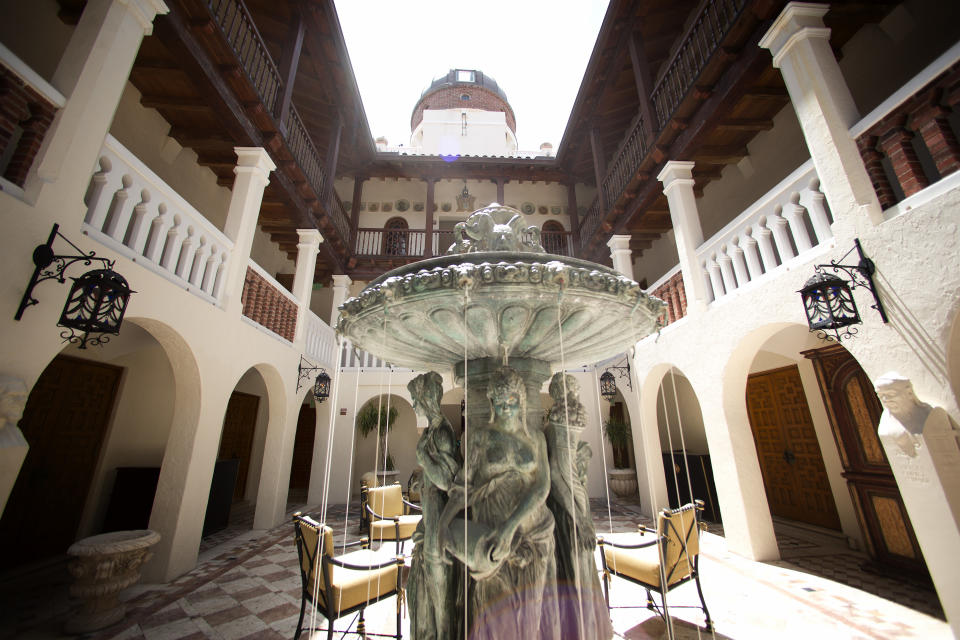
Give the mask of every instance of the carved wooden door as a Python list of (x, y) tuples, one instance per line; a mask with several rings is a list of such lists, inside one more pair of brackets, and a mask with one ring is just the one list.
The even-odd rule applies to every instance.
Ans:
[(302, 405), (300, 410), (292, 455), (291, 470), (289, 488), (308, 489), (312, 462), (315, 433), (316, 411), (313, 407)]
[(218, 456), (218, 460), (231, 459), (239, 459), (238, 472), (233, 495), (234, 501), (242, 500), (245, 493), (259, 402), (259, 396), (234, 391), (232, 394), (226, 411)]
[(748, 378), (746, 397), (749, 418), (755, 441), (771, 513), (777, 516), (834, 529), (840, 529), (839, 518), (833, 498), (797, 366), (792, 366), (752, 375)]
[(924, 561), (896, 483), (877, 434), (877, 429), (882, 407), (871, 382), (854, 358), (840, 344), (802, 353), (813, 362), (844, 467), (843, 476), (847, 481), (871, 556), (881, 564), (922, 577), (927, 573)]
[(56, 356), (41, 374), (29, 396), (20, 427), (30, 447), (0, 523), (1, 566), (10, 567), (63, 553), (74, 542), (113, 407), (122, 368), (67, 356)]

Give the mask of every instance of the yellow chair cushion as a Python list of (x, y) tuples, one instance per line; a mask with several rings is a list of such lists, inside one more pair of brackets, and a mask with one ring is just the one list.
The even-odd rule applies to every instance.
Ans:
[[(370, 541), (391, 540), (396, 539), (396, 529), (392, 520), (379, 520), (370, 523)], [(399, 520), (400, 540), (409, 539), (413, 534), (422, 517), (421, 515), (399, 515)]]
[(403, 515), (402, 486), (397, 484), (387, 486), (368, 489), (367, 498), (368, 503), (373, 511), (379, 515), (389, 517)]
[(659, 589), (660, 585), (659, 564), (659, 551), (656, 545), (639, 549), (621, 549), (604, 545), (603, 550), (608, 568), (613, 573), (623, 575)]
[[(379, 596), (392, 593), (396, 590), (398, 565), (394, 565), (383, 569), (373, 570), (354, 570), (332, 565), (331, 594), (331, 603), (337, 616), (343, 611), (355, 606), (375, 600)], [(383, 563), (390, 558), (369, 550), (362, 550), (339, 556), (335, 559), (351, 564), (368, 565)]]

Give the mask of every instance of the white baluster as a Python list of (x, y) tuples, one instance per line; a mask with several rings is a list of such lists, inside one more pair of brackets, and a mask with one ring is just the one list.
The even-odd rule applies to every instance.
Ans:
[(114, 193), (102, 219), (96, 214), (90, 224), (95, 228), (109, 234), (107, 230), (111, 228), (115, 229), (118, 216), (122, 214), (124, 208), (129, 197), (129, 190), (133, 184), (132, 178), (126, 174), (121, 177), (121, 188)]
[(212, 296), (213, 289), (216, 279), (216, 275), (223, 258), (223, 254), (217, 246), (212, 246), (210, 255), (205, 266), (203, 277), (201, 284), (201, 290)]
[(223, 287), (229, 254), (222, 252), (223, 258), (216, 271), (216, 276), (211, 295), (217, 300), (221, 301)]
[(788, 221), (798, 253), (802, 253), (812, 248), (812, 244), (804, 221), (806, 210), (803, 206), (799, 204), (800, 196), (799, 192), (793, 192), (790, 196), (788, 204), (784, 206), (784, 216)]
[(738, 285), (732, 266), (732, 260), (726, 252), (728, 248), (724, 244), (721, 248), (721, 253), (718, 255), (717, 260), (720, 266), (723, 281), (726, 292), (729, 293), (736, 289)]
[(756, 239), (751, 236), (752, 230), (749, 226), (745, 231), (739, 243), (745, 255), (747, 266), (751, 281), (763, 275), (763, 269), (758, 251), (758, 243)]
[(84, 197), (84, 202), (87, 206), (87, 211), (84, 219), (88, 224), (92, 224), (92, 220), (96, 217), (98, 208), (105, 208), (106, 205), (101, 203), (101, 199), (109, 181), (112, 170), (112, 162), (108, 157), (102, 156), (99, 160), (99, 171), (95, 172), (92, 177)]
[(151, 224), (154, 217), (154, 208), (149, 205), (151, 196), (148, 190), (144, 189), (142, 192), (142, 197), (141, 202), (134, 207), (123, 241), (125, 245), (141, 255), (144, 253), (144, 247)]
[(714, 253), (706, 265), (706, 267), (709, 273), (710, 281), (715, 301), (725, 294), (721, 273), (721, 268), (718, 264)]
[(207, 240), (205, 236), (200, 236), (198, 247), (192, 260), (192, 266), (189, 272), (189, 276), (188, 280), (192, 285), (200, 287), (203, 280), (204, 270), (207, 262), (208, 254), (210, 248), (207, 244)]
[(768, 273), (777, 267), (778, 263), (773, 245), (772, 232), (767, 226), (768, 221), (765, 217), (761, 217), (758, 223), (760, 225), (753, 234), (758, 243), (763, 264), (764, 272)]
[(815, 177), (810, 180), (808, 193), (809, 203), (809, 211), (812, 225), (818, 240), (818, 244), (825, 242), (833, 237), (825, 195), (819, 190), (820, 182), (818, 178)]
[(701, 266), (699, 275), (704, 284), (705, 295), (708, 299), (704, 302), (708, 304), (716, 299), (712, 285), (712, 278), (705, 264), (698, 263), (698, 266)]
[(162, 251), (166, 237), (166, 228), (170, 222), (170, 216), (168, 215), (166, 206), (163, 202), (158, 205), (158, 215), (151, 221), (146, 243), (142, 254), (150, 261), (154, 263), (159, 263), (162, 255)]
[(733, 266), (737, 281), (741, 287), (747, 283), (750, 279), (745, 262), (744, 251), (739, 245), (739, 237), (733, 237), (730, 247), (727, 252), (733, 261)]
[(782, 209), (779, 205), (774, 209), (774, 213), (767, 219), (767, 225), (773, 233), (775, 244), (781, 259), (781, 263), (786, 263), (796, 255), (791, 245), (789, 232), (787, 228), (788, 224), (787, 220), (781, 216)]
[(186, 232), (186, 236), (182, 241), (179, 258), (176, 265), (175, 274), (182, 279), (187, 280), (189, 275), (189, 271), (193, 264), (193, 258), (197, 248), (197, 241), (194, 237), (195, 231), (193, 226), (188, 226)]
[(176, 214), (173, 218), (173, 224), (167, 232), (160, 262), (160, 266), (172, 272), (176, 269), (177, 264), (180, 254), (180, 247), (183, 240), (183, 221), (180, 215)]
[[(121, 243), (127, 231), (134, 206), (128, 206), (128, 201), (132, 202), (130, 196), (134, 191), (133, 187), (125, 191), (126, 197), (123, 202), (117, 202), (117, 207), (112, 211), (104, 225), (104, 232), (110, 237)], [(140, 200), (137, 204), (149, 202), (150, 196), (149, 192), (145, 189), (141, 189), (141, 195)]]

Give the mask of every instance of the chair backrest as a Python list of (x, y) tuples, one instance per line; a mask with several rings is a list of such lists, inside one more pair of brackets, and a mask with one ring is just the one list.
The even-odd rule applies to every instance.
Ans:
[(663, 553), (664, 573), (668, 585), (688, 577), (696, 567), (696, 558), (699, 553), (699, 521), (697, 507), (693, 504), (688, 504), (674, 510), (663, 510), (658, 517), (658, 530), (661, 537), (666, 539)]
[[(332, 529), (317, 522), (308, 516), (294, 515), (295, 538), (300, 564), (300, 570), (303, 589), (315, 599), (319, 595), (322, 599), (326, 589), (326, 585), (330, 582), (329, 567), (322, 562), (323, 557), (333, 557), (334, 547)], [(327, 575), (317, 574), (320, 567)]]
[(367, 501), (373, 511), (378, 514), (383, 516), (390, 517), (403, 515), (403, 511), (402, 488), (400, 483), (390, 485), (371, 488), (367, 489)]

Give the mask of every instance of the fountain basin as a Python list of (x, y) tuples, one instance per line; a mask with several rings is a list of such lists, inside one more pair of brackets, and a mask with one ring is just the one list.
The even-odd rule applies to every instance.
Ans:
[(638, 284), (607, 267), (574, 258), (541, 253), (502, 251), (489, 251), (441, 256), (389, 271), (340, 307), (341, 314), (337, 330), (356, 345), (396, 365), (419, 369), (433, 369), (480, 358), (526, 358), (570, 366), (588, 364), (613, 356), (654, 331), (665, 303), (644, 293)]

